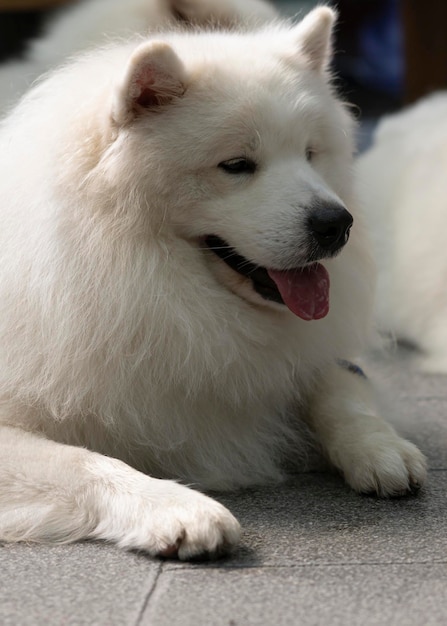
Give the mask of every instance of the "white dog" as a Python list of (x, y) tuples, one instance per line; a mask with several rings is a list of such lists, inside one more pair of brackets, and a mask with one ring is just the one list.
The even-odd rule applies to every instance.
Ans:
[(18, 100), (40, 74), (57, 66), (66, 59), (88, 47), (102, 43), (106, 37), (128, 36), (137, 33), (145, 33), (179, 22), (202, 25), (216, 22), (225, 26), (232, 26), (241, 23), (259, 24), (273, 19), (279, 15), (272, 5), (262, 0), (84, 0), (59, 11), (48, 22), (45, 26), (43, 35), (31, 42), (23, 60), (13, 60), (3, 64), (0, 68), (0, 111), (4, 111)]
[[(93, 537), (158, 554), (187, 558), (202, 553), (216, 553), (238, 541), (239, 524), (221, 504), (168, 478), (211, 489), (226, 489), (281, 480), (283, 460), (295, 457), (299, 419), (307, 421), (327, 457), (354, 489), (388, 495), (403, 493), (425, 482), (425, 459), (414, 445), (400, 438), (377, 412), (368, 380), (337, 359), (357, 354), (367, 341), (373, 278), (363, 230), (351, 189), (351, 119), (333, 94), (327, 75), (333, 12), (319, 7), (296, 26), (277, 24), (255, 32), (169, 33), (88, 53), (37, 85), (3, 123), (0, 134), (1, 171), (0, 290), (0, 540), (68, 541)], [(352, 222), (355, 213), (352, 236), (342, 253)]]
[(358, 172), (375, 246), (379, 272), (379, 281), (377, 293), (377, 313), (380, 326), (397, 337), (414, 343), (424, 351), (419, 363), (425, 370), (447, 373), (447, 255), (444, 240), (444, 231), (447, 226), (447, 186), (445, 164), (447, 167), (447, 94), (439, 93), (429, 97), (403, 112), (387, 117), (380, 124), (371, 149), (358, 160)]

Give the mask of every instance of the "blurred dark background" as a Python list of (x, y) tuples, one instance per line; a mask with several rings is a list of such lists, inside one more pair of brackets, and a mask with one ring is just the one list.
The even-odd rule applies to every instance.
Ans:
[[(373, 118), (409, 103), (431, 91), (445, 87), (447, 75), (447, 0), (339, 0), (330, 3), (339, 10), (339, 22), (337, 31), (335, 69), (339, 88), (345, 98), (358, 106), (361, 117)], [(39, 35), (48, 16), (62, 7), (76, 2), (76, 0), (0, 0), (0, 61), (23, 55), (28, 40)], [(307, 11), (317, 3), (310, 0), (277, 0), (276, 4), (288, 15)]]

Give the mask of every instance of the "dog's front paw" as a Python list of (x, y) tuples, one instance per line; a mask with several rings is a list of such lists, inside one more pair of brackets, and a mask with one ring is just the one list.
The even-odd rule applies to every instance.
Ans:
[[(231, 513), (221, 504), (203, 494), (171, 481), (154, 479), (139, 473), (117, 460), (103, 458), (90, 469), (99, 475), (90, 494), (89, 517), (94, 517), (99, 521), (89, 537), (113, 542), (124, 548), (143, 550), (154, 556), (177, 557), (182, 560), (206, 556), (212, 558), (228, 551), (238, 542), (240, 535), (240, 525)], [(103, 474), (107, 469), (107, 479)]]
[(177, 557), (182, 560), (198, 558), (215, 558), (229, 551), (240, 539), (240, 525), (231, 513), (223, 506), (214, 500), (201, 494), (188, 489), (188, 497), (177, 497), (171, 502), (159, 507), (151, 522), (151, 533), (155, 539), (155, 545), (146, 537), (141, 537), (144, 548), (153, 554), (169, 558)]
[(340, 461), (339, 466), (348, 484), (357, 491), (363, 493), (376, 493), (382, 497), (403, 495), (407, 493), (417, 491), (424, 483), (426, 479), (426, 459), (416, 446), (398, 436), (391, 428), (389, 432), (379, 432), (371, 433), (357, 441), (343, 444), (343, 453), (339, 450), (338, 454)]

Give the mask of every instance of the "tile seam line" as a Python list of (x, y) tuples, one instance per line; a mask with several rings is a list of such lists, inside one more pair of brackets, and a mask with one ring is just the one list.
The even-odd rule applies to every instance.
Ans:
[(412, 397), (407, 394), (403, 393), (403, 394), (399, 396), (400, 399), (405, 398), (411, 399), (417, 401), (437, 401), (439, 400), (444, 402), (447, 400), (446, 399), (445, 395), (440, 394), (442, 395), (418, 396)]
[(181, 566), (167, 567), (166, 573), (170, 573), (178, 571), (182, 572), (187, 571), (191, 572), (198, 571), (232, 571), (236, 570), (271, 569), (283, 569), (287, 570), (300, 569), (311, 567), (324, 567), (383, 566), (403, 566), (428, 565), (447, 565), (447, 560), (433, 561), (434, 560), (420, 561), (417, 560), (413, 561), (392, 561), (388, 562), (384, 561), (373, 561), (357, 562), (353, 561), (338, 563), (331, 562), (313, 563), (278, 565), (274, 564), (254, 565), (243, 565), (221, 566), (217, 565), (201, 566)]
[(137, 617), (134, 623), (134, 626), (140, 626), (142, 622), (143, 616), (149, 606), (150, 600), (156, 588), (160, 578), (163, 571), (163, 567), (164, 563), (160, 561), (153, 583), (150, 588), (147, 592), (143, 601)]

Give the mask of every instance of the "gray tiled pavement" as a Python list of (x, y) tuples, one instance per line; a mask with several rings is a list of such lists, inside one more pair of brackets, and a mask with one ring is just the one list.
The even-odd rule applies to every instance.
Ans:
[(447, 624), (447, 389), (447, 377), (423, 375), (413, 371), (408, 355), (400, 353), (368, 364), (373, 379), (380, 381), (393, 408), (393, 420), (401, 430), (421, 447), (430, 459), (429, 485), (417, 497), (387, 500), (356, 496), (336, 475), (319, 471), (299, 474), (280, 487), (258, 489), (218, 497), (239, 517), (245, 529), (241, 545), (233, 555), (216, 563), (189, 564), (152, 560), (140, 554), (124, 553), (111, 546), (91, 543), (63, 546), (6, 545), (0, 548), (0, 625), (5, 626), (99, 625), (152, 626), (196, 626), (369, 625), (424, 626)]

